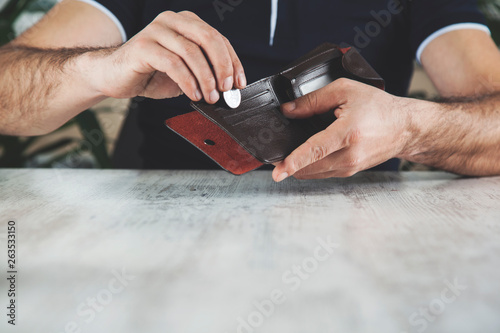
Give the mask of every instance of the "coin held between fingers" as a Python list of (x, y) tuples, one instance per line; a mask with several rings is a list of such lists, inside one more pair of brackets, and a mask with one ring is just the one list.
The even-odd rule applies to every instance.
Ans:
[(233, 89), (223, 93), (223, 97), (225, 102), (228, 106), (229, 107), (233, 109), (238, 108), (241, 103), (241, 93), (239, 89)]

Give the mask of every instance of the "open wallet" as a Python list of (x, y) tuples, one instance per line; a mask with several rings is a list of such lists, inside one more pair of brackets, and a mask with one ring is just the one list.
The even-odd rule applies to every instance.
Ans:
[(195, 111), (166, 120), (166, 126), (194, 145), (223, 168), (236, 175), (241, 175), (260, 167), (264, 164), (270, 164), (281, 161), (310, 137), (326, 128), (336, 119), (333, 111), (303, 119), (287, 119), (280, 111), (281, 104), (288, 102), (321, 88), (341, 77), (352, 79), (384, 89), (384, 81), (357, 51), (354, 47), (341, 47), (327, 42), (294, 62), (278, 74), (263, 79), (249, 85), (241, 91), (241, 103), (237, 108), (231, 109), (222, 100), (213, 105), (202, 102), (191, 103)]

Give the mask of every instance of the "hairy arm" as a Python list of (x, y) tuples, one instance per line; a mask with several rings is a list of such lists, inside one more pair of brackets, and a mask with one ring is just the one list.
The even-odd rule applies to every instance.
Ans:
[(468, 97), (446, 98), (436, 103), (407, 100), (408, 126), (410, 134), (409, 138), (399, 157), (409, 160), (460, 174), (477, 176), (496, 175), (500, 174), (500, 93), (493, 93), (475, 97)]
[(403, 155), (406, 159), (457, 173), (471, 175), (491, 175), (500, 174), (500, 52), (488, 34), (475, 30), (461, 30), (448, 33), (434, 40), (427, 46), (422, 55), (421, 63), (443, 98), (441, 102), (411, 115), (412, 130), (416, 134), (409, 144), (409, 150)]
[(443, 98), (439, 103), (397, 97), (361, 83), (345, 79), (340, 79), (317, 91), (282, 106), (282, 111), (286, 116), (300, 118), (334, 110), (337, 120), (324, 131), (315, 135), (289, 155), (285, 160), (276, 165), (273, 176), (276, 181), (280, 181), (292, 175), (301, 179), (312, 179), (334, 177), (346, 177), (375, 166), (395, 156), (464, 175), (500, 175), (500, 65), (500, 53), (488, 34), (478, 30), (460, 30), (447, 33), (437, 38), (428, 45), (422, 55), (422, 64)]
[(89, 73), (88, 64), (86, 68), (82, 57), (92, 52), (96, 54), (121, 43), (120, 33), (112, 21), (100, 11), (89, 5), (79, 1), (67, 0), (58, 4), (37, 24), (10, 43), (0, 48), (0, 133), (10, 135), (37, 135), (46, 133), (56, 128), (80, 112), (90, 107), (105, 98), (102, 93), (92, 88), (85, 75)]
[(79, 59), (84, 54), (97, 51), (97, 49), (83, 48), (61, 49), (45, 49), (13, 44), (0, 49), (0, 66), (3, 70), (0, 75), (0, 132), (9, 135), (40, 135), (51, 131), (67, 121), (83, 110), (92, 106), (106, 97), (85, 84), (84, 77)]
[(246, 86), (246, 80), (242, 65), (228, 40), (194, 14), (189, 12), (174, 13), (166, 12), (162, 13), (144, 29), (122, 46), (121, 37), (117, 28), (107, 16), (88, 4), (72, 0), (66, 0), (56, 6), (43, 20), (10, 44), (0, 49), (0, 133), (12, 135), (35, 135), (50, 132), (80, 112), (107, 97), (126, 98), (141, 96), (160, 99), (176, 97), (183, 93), (193, 100), (205, 99), (209, 103), (215, 103), (220, 97), (219, 92)]

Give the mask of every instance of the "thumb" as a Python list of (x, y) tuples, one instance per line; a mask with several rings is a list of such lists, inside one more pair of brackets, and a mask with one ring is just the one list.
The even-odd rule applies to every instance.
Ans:
[(347, 101), (347, 86), (350, 84), (351, 80), (341, 78), (320, 89), (303, 96), (293, 101), (286, 103), (281, 106), (281, 109), (284, 115), (289, 118), (306, 118), (332, 110), (346, 103)]

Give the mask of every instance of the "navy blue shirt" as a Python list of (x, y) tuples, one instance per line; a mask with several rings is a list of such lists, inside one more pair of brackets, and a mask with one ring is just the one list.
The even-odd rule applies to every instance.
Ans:
[[(276, 73), (289, 63), (324, 42), (339, 44), (345, 43), (355, 46), (386, 82), (386, 89), (389, 93), (400, 96), (406, 96), (413, 70), (413, 62), (418, 48), (430, 35), (444, 27), (460, 23), (475, 23), (484, 24), (484, 18), (478, 10), (475, 0), (279, 0), (276, 13), (272, 13), (272, 0), (98, 0), (101, 4), (114, 14), (123, 27), (126, 38), (130, 38), (151, 22), (157, 15), (166, 10), (179, 11), (188, 10), (193, 12), (228, 38), (243, 63), (249, 83)], [(166, 128), (164, 124), (165, 119), (191, 111), (187, 97), (163, 100), (137, 99), (132, 103), (130, 116), (125, 124), (115, 152), (115, 163), (117, 167), (138, 167), (160, 169), (206, 169), (219, 168), (216, 164), (190, 144)], [(398, 164), (395, 159), (380, 167), (394, 170)], [(276, 14), (275, 33), (271, 34), (273, 23), (272, 14)]]

